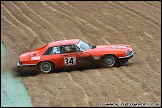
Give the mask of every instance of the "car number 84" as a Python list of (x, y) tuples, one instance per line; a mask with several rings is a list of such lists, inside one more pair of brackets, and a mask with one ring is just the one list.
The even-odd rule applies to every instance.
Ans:
[(65, 57), (64, 60), (65, 66), (74, 65), (76, 65), (76, 57)]

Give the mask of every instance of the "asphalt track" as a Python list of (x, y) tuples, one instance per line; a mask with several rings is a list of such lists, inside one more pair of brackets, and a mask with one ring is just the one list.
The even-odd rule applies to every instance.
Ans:
[[(11, 71), (5, 71), (1, 72), (1, 107), (32, 107), (31, 99), (26, 90), (26, 89), (21, 80), (21, 77), (17, 77), (13, 76)], [(9, 53), (7, 49), (5, 47), (3, 43), (1, 41), (1, 58), (8, 53)]]

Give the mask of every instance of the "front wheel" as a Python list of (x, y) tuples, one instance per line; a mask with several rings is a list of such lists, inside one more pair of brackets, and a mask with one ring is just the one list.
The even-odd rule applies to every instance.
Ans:
[(116, 56), (112, 55), (107, 55), (102, 58), (102, 62), (101, 63), (103, 67), (112, 67), (117, 66), (117, 60)]
[(50, 62), (41, 62), (38, 66), (39, 70), (44, 73), (49, 73), (53, 71), (54, 69), (54, 67), (52, 63)]

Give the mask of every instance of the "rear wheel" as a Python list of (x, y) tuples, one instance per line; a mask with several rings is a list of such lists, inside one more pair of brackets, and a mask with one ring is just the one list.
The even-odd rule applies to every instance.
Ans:
[(38, 66), (39, 70), (44, 73), (49, 73), (53, 71), (54, 70), (54, 66), (52, 62), (44, 61), (46, 62), (41, 62)]
[(103, 67), (112, 67), (117, 66), (117, 60), (116, 56), (112, 55), (107, 55), (102, 58), (102, 63), (101, 63)]

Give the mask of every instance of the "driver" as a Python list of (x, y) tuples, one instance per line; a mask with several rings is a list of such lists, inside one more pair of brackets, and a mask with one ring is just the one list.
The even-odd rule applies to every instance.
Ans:
[(70, 46), (65, 46), (65, 51), (67, 52), (71, 52), (72, 50)]

